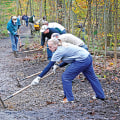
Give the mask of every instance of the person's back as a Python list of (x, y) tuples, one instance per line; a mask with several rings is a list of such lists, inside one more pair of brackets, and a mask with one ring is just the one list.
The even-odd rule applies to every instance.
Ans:
[(61, 34), (65, 34), (66, 33), (66, 29), (64, 28), (65, 27), (60, 24), (56, 22), (51, 22), (49, 23), (48, 21), (44, 21), (43, 24), (43, 25), (47, 25), (49, 28), (53, 28), (57, 29), (60, 33)]
[(35, 16), (34, 15), (30, 17), (29, 20), (30, 23), (34, 23), (35, 19)]
[(57, 33), (53, 33), (51, 37), (51, 38), (55, 38), (54, 37), (59, 39), (59, 42), (60, 40), (63, 44), (63, 42), (70, 43), (74, 45), (76, 45), (80, 47), (82, 47), (87, 50), (88, 50), (87, 44), (86, 46), (85, 43), (79, 38), (74, 35), (70, 34), (71, 33), (61, 34), (61, 35)]
[(59, 28), (62, 32), (65, 28), (60, 24), (55, 22), (50, 22), (49, 24), (48, 22), (48, 27), (51, 28)]
[(79, 38), (69, 33), (65, 33), (67, 34), (63, 34), (59, 36), (60, 40), (63, 42), (65, 42), (73, 44), (79, 46), (83, 46), (85, 43)]

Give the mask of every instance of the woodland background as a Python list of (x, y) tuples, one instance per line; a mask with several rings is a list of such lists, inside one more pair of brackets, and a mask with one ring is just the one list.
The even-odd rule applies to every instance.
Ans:
[[(6, 109), (4, 109), (0, 101), (0, 120), (9, 120), (29, 120), (49, 119), (62, 120), (79, 120), (77, 119), (86, 120), (120, 120), (120, 0), (0, 0), (0, 97), (3, 99), (21, 89), (17, 84), (18, 82), (22, 88), (30, 84), (35, 77), (35, 76), (24, 79), (42, 70), (49, 61), (44, 61), (45, 50), (34, 51), (40, 46), (41, 35), (40, 37), (40, 31), (36, 31), (34, 35), (30, 35), (30, 29), (23, 24), (20, 28), (21, 31), (20, 36), (21, 40), (24, 45), (21, 51), (18, 52), (18, 58), (14, 58), (11, 47), (11, 42), (8, 33), (7, 28), (7, 24), (11, 17), (11, 16), (20, 14), (18, 15), (22, 16), (24, 14), (30, 16), (34, 14), (36, 19), (36, 20), (40, 19), (44, 16), (47, 16), (47, 21), (51, 22), (55, 21), (61, 24), (66, 28), (67, 32), (71, 33), (83, 39), (88, 46), (89, 50), (93, 57), (93, 64), (94, 70), (101, 83), (106, 95), (106, 101), (96, 100), (91, 100), (94, 93), (91, 86), (87, 80), (83, 80), (82, 74), (78, 77), (75, 78), (73, 85), (73, 90), (75, 98), (75, 102), (72, 104), (62, 104), (59, 102), (63, 99), (61, 75), (63, 73), (64, 69), (61, 68), (55, 75), (52, 75), (40, 82), (40, 85), (31, 88), (24, 91), (10, 99), (4, 102), (9, 107)], [(28, 47), (33, 49), (23, 49)]]
[[(1, 38), (7, 36), (8, 36), (7, 29), (6, 30), (7, 23), (11, 17), (11, 16), (15, 15), (17, 16), (18, 15), (22, 16), (24, 14), (30, 16), (34, 14), (36, 17), (36, 19), (39, 19), (43, 17), (43, 16), (47, 16), (47, 21), (51, 22), (55, 21), (61, 24), (66, 28), (67, 32), (71, 33), (83, 39), (88, 46), (90, 51), (95, 55), (102, 55), (104, 58), (104, 63), (106, 62), (107, 51), (111, 52), (112, 53), (112, 57), (114, 57), (114, 67), (118, 66), (117, 65), (117, 55), (119, 54), (120, 50), (120, 1), (118, 0), (0, 0), (0, 36)], [(106, 64), (104, 64), (105, 66), (104, 67), (106, 68)], [(81, 26), (82, 23), (82, 28)]]

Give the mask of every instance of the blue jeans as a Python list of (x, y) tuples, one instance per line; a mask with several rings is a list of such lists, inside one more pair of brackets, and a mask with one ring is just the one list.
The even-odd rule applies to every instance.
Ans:
[(62, 81), (64, 93), (64, 98), (65, 96), (68, 100), (69, 101), (73, 101), (74, 99), (74, 97), (72, 91), (72, 81), (81, 71), (90, 83), (95, 93), (97, 98), (102, 99), (106, 98), (105, 97), (102, 87), (97, 77), (94, 72), (92, 62), (92, 58), (90, 54), (86, 59), (81, 62), (77, 61), (75, 61), (69, 65), (65, 71), (62, 75)]
[(47, 56), (48, 60), (51, 60), (52, 56), (52, 52), (48, 47), (48, 43), (47, 46), (47, 54), (48, 58)]
[(26, 20), (26, 27), (28, 27), (28, 20)]
[(18, 37), (13, 35), (12, 35), (10, 32), (10, 37), (12, 46), (12, 50), (15, 51), (17, 51)]

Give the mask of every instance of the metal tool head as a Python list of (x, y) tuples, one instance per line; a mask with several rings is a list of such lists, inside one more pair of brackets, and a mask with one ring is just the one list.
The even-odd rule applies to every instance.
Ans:
[(8, 108), (7, 107), (4, 103), (5, 102), (1, 99), (1, 95), (0, 98), (0, 100), (4, 108)]
[(19, 78), (16, 78), (17, 83), (17, 87), (22, 87), (22, 86), (19, 81)]

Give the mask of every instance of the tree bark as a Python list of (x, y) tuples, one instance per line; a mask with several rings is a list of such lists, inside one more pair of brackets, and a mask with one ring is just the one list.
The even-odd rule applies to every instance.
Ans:
[(118, 29), (117, 25), (118, 27), (118, 0), (115, 0), (115, 24), (114, 22), (115, 26), (115, 31), (114, 29), (115, 35), (115, 39), (114, 52), (115, 63), (115, 67), (117, 67), (117, 54), (116, 50), (117, 46), (117, 39)]
[(87, 44), (89, 49), (89, 44), (91, 37), (91, 4), (92, 0), (88, 0), (88, 43)]

